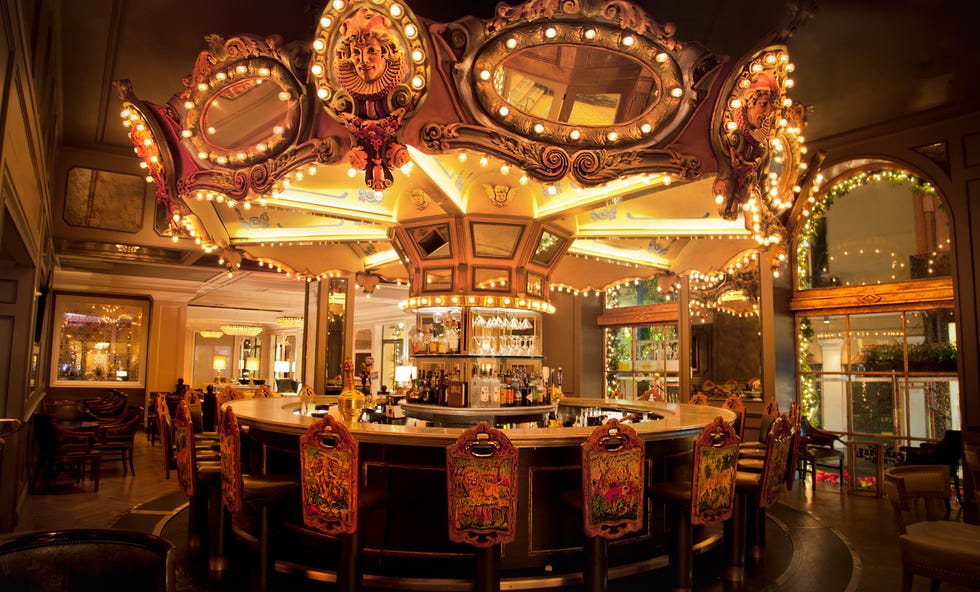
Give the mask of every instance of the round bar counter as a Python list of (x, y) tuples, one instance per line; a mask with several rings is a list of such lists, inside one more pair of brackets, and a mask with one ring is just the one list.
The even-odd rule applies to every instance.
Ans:
[[(360, 446), (361, 483), (386, 488), (391, 495), (388, 507), (368, 515), (360, 527), (364, 533), (364, 583), (369, 587), (421, 590), (467, 590), (473, 571), (473, 549), (448, 540), (445, 450), (464, 430), (456, 427), (425, 427), (357, 422), (348, 427)], [(581, 583), (582, 549), (582, 516), (569, 511), (559, 500), (560, 493), (581, 488), (580, 445), (595, 427), (524, 427), (504, 430), (519, 452), (520, 465), (517, 534), (515, 541), (504, 546), (501, 561), (502, 589), (558, 588)], [(719, 414), (731, 423), (736, 418), (733, 412), (710, 406), (566, 397), (559, 402), (558, 416), (565, 420), (595, 418), (614, 411), (642, 420), (629, 424), (646, 443), (646, 483), (690, 477), (690, 453), (695, 435)], [(247, 427), (252, 447), (252, 470), (299, 475), (298, 438), (315, 419), (298, 413), (301, 404), (295, 397), (230, 401), (241, 426)], [(339, 542), (302, 525), (299, 504), (283, 510), (280, 532), (273, 547), (278, 571), (334, 582)], [(645, 528), (609, 545), (609, 578), (613, 579), (664, 567), (667, 563), (663, 507), (647, 502)], [(711, 548), (721, 540), (720, 528), (696, 529), (695, 541), (699, 550)], [(235, 534), (249, 540), (249, 525), (236, 524)], [(316, 403), (327, 404), (327, 397), (317, 397)]]

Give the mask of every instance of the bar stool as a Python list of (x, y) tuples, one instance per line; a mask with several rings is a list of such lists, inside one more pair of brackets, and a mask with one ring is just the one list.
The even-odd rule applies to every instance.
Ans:
[(386, 506), (389, 495), (384, 489), (359, 485), (359, 444), (343, 424), (328, 414), (311, 424), (300, 440), (302, 503), (304, 524), (326, 534), (339, 537), (341, 547), (341, 555), (336, 574), (338, 591), (353, 592), (361, 589), (363, 576), (360, 563), (362, 548), (360, 522), (368, 512)]
[(662, 502), (669, 506), (671, 538), (669, 550), (670, 564), (672, 568), (673, 588), (675, 592), (692, 590), (693, 569), (693, 525), (709, 526), (729, 519), (733, 513), (735, 502), (737, 462), (740, 439), (734, 429), (719, 416), (705, 427), (694, 443), (691, 481), (666, 481), (650, 485), (646, 493), (652, 500)]
[(725, 523), (725, 540), (729, 553), (728, 564), (724, 577), (730, 581), (742, 581), (744, 574), (745, 552), (746, 545), (750, 546), (752, 558), (761, 559), (764, 553), (766, 509), (777, 501), (785, 489), (793, 439), (792, 429), (788, 416), (782, 414), (774, 423), (768, 435), (761, 472), (736, 471), (736, 504), (732, 519)]
[[(284, 500), (299, 488), (298, 481), (285, 476), (267, 475), (245, 475), (242, 470), (240, 433), (239, 426), (232, 407), (228, 406), (218, 416), (218, 429), (221, 453), (221, 496), (225, 507), (232, 515), (242, 512), (246, 504), (259, 509), (259, 523), (257, 539), (258, 561), (257, 587), (259, 591), (267, 590), (270, 577), (274, 570), (274, 559), (271, 552), (270, 506)], [(224, 565), (223, 540), (225, 531), (224, 522), (224, 512), (214, 509), (220, 516), (216, 530), (215, 553)]]
[(737, 395), (729, 395), (722, 404), (722, 409), (730, 410), (736, 414), (736, 419), (734, 428), (740, 440), (744, 437), (744, 430), (746, 410), (741, 397)]
[(608, 542), (642, 529), (645, 500), (643, 471), (644, 463), (644, 444), (632, 427), (612, 418), (593, 430), (588, 439), (581, 444), (581, 489), (562, 493), (560, 499), (567, 508), (582, 514), (586, 557), (583, 572), (584, 590), (591, 592), (605, 592), (608, 588)]
[[(206, 453), (196, 449), (193, 425), (187, 401), (182, 400), (178, 403), (174, 426), (174, 437), (176, 466), (180, 487), (189, 500), (188, 512), (189, 518), (188, 544), (191, 549), (198, 549), (202, 546), (203, 532), (208, 531), (214, 534), (216, 525), (212, 519), (213, 512), (208, 512), (209, 507), (213, 510), (219, 507), (221, 470), (218, 453), (211, 451)], [(219, 572), (220, 563), (213, 565), (214, 554), (209, 554), (209, 565)], [(165, 414), (165, 425), (169, 424), (169, 414)]]
[(474, 592), (500, 592), (500, 560), (502, 545), (513, 541), (516, 533), (519, 458), (517, 450), (504, 433), (481, 421), (476, 427), (465, 430), (446, 450), (447, 468), (448, 529), (449, 539), (454, 542), (467, 544), (475, 548), (476, 564)]

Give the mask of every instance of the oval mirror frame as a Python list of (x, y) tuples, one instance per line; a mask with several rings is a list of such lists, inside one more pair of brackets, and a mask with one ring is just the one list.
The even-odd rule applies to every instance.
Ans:
[[(205, 78), (189, 89), (189, 96), (185, 99), (182, 136), (193, 148), (193, 152), (199, 160), (206, 160), (222, 166), (247, 166), (266, 159), (281, 152), (293, 144), (298, 136), (304, 115), (304, 88), (286, 65), (270, 57), (254, 56), (235, 61), (230, 60), (219, 64)], [(216, 130), (209, 120), (209, 110), (230, 93), (242, 96), (246, 93), (235, 90), (249, 84), (273, 84), (277, 90), (272, 98), (286, 105), (279, 116), (273, 118), (279, 123), (270, 128), (267, 133), (255, 133), (244, 145), (222, 146), (215, 141)], [(225, 119), (235, 119), (236, 113), (227, 113)], [(243, 114), (237, 117), (247, 117)]]
[[(591, 23), (556, 21), (545, 21), (512, 28), (488, 40), (478, 52), (473, 62), (471, 81), (475, 96), (485, 113), (497, 123), (524, 137), (534, 140), (579, 147), (612, 147), (657, 141), (670, 130), (687, 94), (684, 75), (672, 51), (647, 36), (598, 22)], [(636, 117), (610, 125), (592, 126), (555, 121), (534, 116), (509, 103), (496, 89), (495, 75), (510, 58), (523, 52), (554, 45), (588, 47), (615, 53), (648, 69), (652, 77), (659, 82), (659, 94)]]

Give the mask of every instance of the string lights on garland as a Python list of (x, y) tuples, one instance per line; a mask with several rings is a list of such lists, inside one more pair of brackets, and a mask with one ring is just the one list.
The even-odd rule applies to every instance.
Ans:
[(796, 260), (798, 289), (807, 289), (813, 287), (813, 271), (810, 266), (811, 250), (815, 242), (819, 224), (835, 201), (845, 196), (856, 189), (874, 183), (889, 183), (896, 186), (906, 187), (911, 193), (936, 196), (936, 192), (932, 185), (920, 178), (905, 171), (890, 169), (875, 169), (857, 172), (842, 179), (827, 189), (819, 199), (811, 197), (811, 208), (802, 212), (807, 219), (802, 228), (797, 246)]
[(801, 412), (804, 417), (813, 418), (820, 418), (820, 403), (817, 395), (816, 378), (811, 372), (813, 356), (811, 349), (814, 334), (810, 319), (805, 316), (799, 319), (798, 336), (798, 351), (799, 385)]

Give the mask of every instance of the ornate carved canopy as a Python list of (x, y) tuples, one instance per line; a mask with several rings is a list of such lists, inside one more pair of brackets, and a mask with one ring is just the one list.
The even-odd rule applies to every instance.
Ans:
[(402, 0), (334, 0), (322, 11), (312, 39), (209, 36), (183, 87), (164, 105), (140, 100), (126, 81), (117, 82), (133, 143), (172, 218), (175, 235), (194, 237), (207, 252), (220, 251), (232, 272), (248, 260), (308, 280), (362, 271), (387, 281), (407, 280), (418, 298), (436, 281), (439, 295), (482, 294), (546, 301), (555, 287), (601, 290), (621, 279), (724, 271), (750, 251), (782, 247), (784, 213), (809, 189), (802, 137), (805, 109), (788, 98), (793, 67), (783, 42), (805, 15), (789, 14), (786, 27), (760, 42), (758, 51), (734, 60), (684, 40), (672, 25), (659, 23), (633, 4), (620, 0), (535, 0), (519, 5), (500, 4), (493, 18), (440, 23), (419, 19)]

